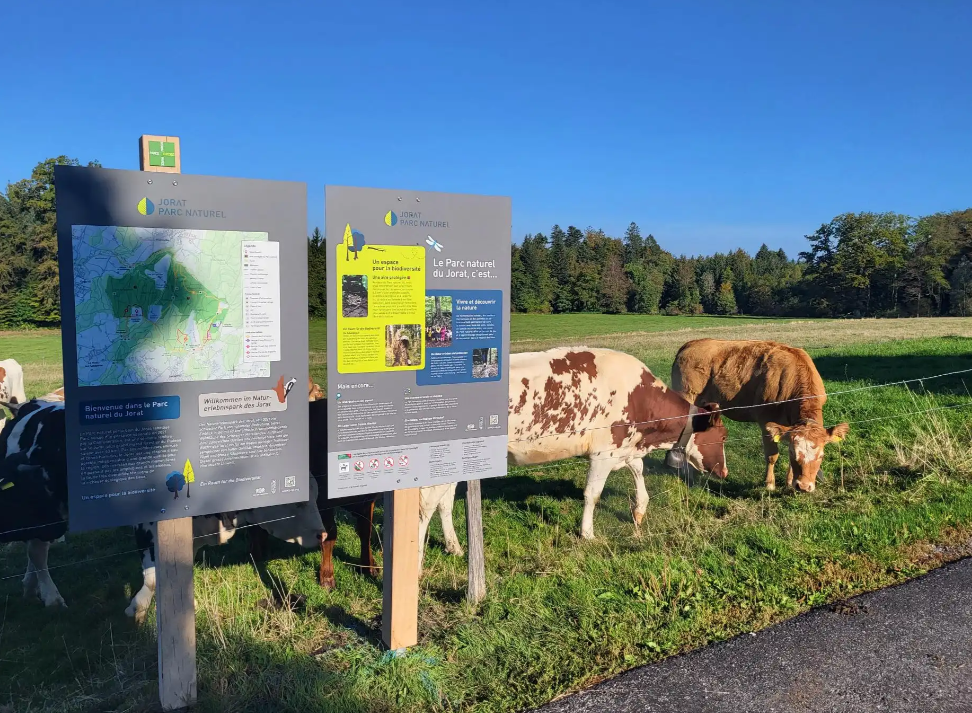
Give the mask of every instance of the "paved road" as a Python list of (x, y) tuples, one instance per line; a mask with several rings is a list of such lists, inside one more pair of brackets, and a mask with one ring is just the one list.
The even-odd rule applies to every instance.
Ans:
[(821, 608), (776, 626), (628, 672), (592, 688), (543, 706), (537, 713), (815, 713), (972, 713), (972, 557), (943, 567), (911, 582), (854, 598), (834, 608)]

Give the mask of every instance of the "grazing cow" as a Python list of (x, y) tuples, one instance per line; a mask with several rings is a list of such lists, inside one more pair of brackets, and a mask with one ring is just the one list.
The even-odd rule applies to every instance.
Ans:
[[(233, 537), (237, 529), (248, 527), (251, 531), (259, 528), (265, 536), (270, 535), (306, 548), (319, 547), (324, 535), (324, 526), (316, 505), (318, 495), (316, 479), (309, 478), (310, 496), (308, 501), (291, 504), (257, 508), (236, 512), (193, 517), (193, 550), (194, 556), (202, 547), (225, 544)], [(135, 525), (135, 539), (141, 554), (143, 577), (143, 585), (132, 599), (125, 613), (141, 624), (154, 597), (156, 582), (154, 543), (157, 531), (157, 522)]]
[(341, 507), (353, 515), (355, 519), (355, 529), (360, 542), (360, 564), (366, 574), (374, 575), (377, 571), (371, 548), (374, 505), (381, 494), (367, 494), (333, 498), (328, 498), (327, 445), (327, 400), (317, 400), (309, 403), (310, 422), (309, 431), (310, 471), (318, 482), (317, 506), (321, 514), (326, 535), (321, 544), (322, 558), (319, 573), (319, 584), (331, 590), (335, 587), (332, 554), (337, 539), (336, 508)]
[(34, 399), (17, 404), (5, 403), (14, 414), (0, 432), (0, 542), (26, 542), (28, 561), (23, 583), (25, 597), (38, 596), (46, 606), (66, 606), (47, 568), (48, 551), (51, 543), (63, 537), (67, 529), (67, 491), (63, 402), (46, 402)]
[[(438, 511), (441, 517), (446, 541), (446, 549), (450, 554), (461, 556), (463, 552), (452, 523), (452, 511), (457, 483), (421, 487), (420, 495), (419, 567), (422, 567), (427, 529), (432, 516)], [(373, 525), (373, 506), (379, 495), (361, 497), (367, 502), (357, 503), (356, 522), (362, 524), (358, 530), (359, 538), (365, 537), (365, 525), (367, 525), (368, 537), (367, 544), (362, 538), (361, 545), (362, 549), (361, 562), (367, 568), (374, 568), (370, 547), (370, 535)], [(319, 579), (322, 586), (334, 587), (332, 553), (337, 531), (322, 550), (322, 564)], [(326, 473), (322, 478), (324, 484), (323, 495), (318, 494), (318, 501), (326, 520), (332, 523), (334, 502), (340, 507), (340, 501), (329, 501), (326, 496)], [(315, 428), (322, 429), (318, 435), (322, 439), (326, 439), (326, 407), (316, 407), (322, 410), (311, 418)], [(320, 387), (309, 376), (309, 401), (313, 402), (323, 398), (324, 394)], [(321, 472), (326, 471), (326, 452), (320, 451), (316, 457), (324, 455), (325, 460), (318, 465)], [(312, 441), (312, 460), (315, 446)], [(369, 553), (364, 553), (366, 545)], [(320, 440), (322, 445), (327, 440)], [(257, 543), (255, 549), (261, 547)], [(324, 420), (322, 427), (320, 419)]]
[[(593, 538), (593, 510), (609, 474), (626, 465), (634, 477), (636, 490), (635, 523), (639, 526), (647, 510), (648, 497), (643, 478), (643, 459), (651, 450), (669, 448), (678, 465), (684, 458), (692, 468), (724, 478), (729, 474), (725, 465), (724, 442), (727, 434), (713, 403), (698, 409), (664, 385), (638, 360), (619, 351), (579, 347), (510, 355), (509, 426), (508, 460), (515, 465), (541, 464), (573, 456), (587, 456), (590, 460), (581, 533), (584, 538)], [(420, 513), (420, 568), (423, 561), (425, 539), (429, 523), (437, 509), (441, 516), (447, 551), (462, 553), (451, 519), (456, 483), (423, 488)]]
[[(9, 421), (0, 434), (0, 542), (26, 541), (28, 549), (28, 564), (24, 582), (25, 597), (38, 595), (47, 606), (66, 606), (47, 569), (47, 557), (50, 543), (61, 538), (66, 533), (68, 513), (64, 415), (64, 402), (35, 399), (13, 407), (15, 418)], [(316, 481), (310, 480), (310, 501), (288, 505), (272, 506), (193, 519), (194, 550), (208, 544), (220, 544), (231, 538), (236, 528), (258, 524), (276, 537), (307, 547), (315, 546), (323, 537), (323, 525), (316, 507)], [(141, 619), (151, 601), (155, 586), (154, 551), (154, 523), (136, 526), (136, 540), (143, 551), (143, 587), (135, 597), (126, 613)]]
[(513, 354), (510, 358), (509, 434), (508, 462), (520, 466), (540, 464), (576, 456), (587, 456), (590, 462), (584, 496), (581, 537), (593, 539), (593, 512), (609, 473), (626, 466), (635, 478), (636, 500), (633, 519), (639, 527), (647, 510), (648, 496), (643, 477), (643, 458), (654, 449), (677, 449), (694, 469), (726, 478), (724, 446), (726, 431), (713, 402), (697, 408), (662, 383), (637, 358), (615, 350), (568, 347), (539, 352)]
[(696, 403), (717, 399), (723, 406), (727, 417), (737, 421), (758, 423), (763, 432), (763, 445), (766, 462), (766, 489), (775, 490), (774, 466), (779, 456), (778, 442), (785, 441), (789, 449), (787, 484), (799, 491), (813, 492), (827, 442), (837, 442), (848, 434), (849, 426), (845, 422), (829, 428), (823, 426), (823, 408), (826, 398), (824, 385), (809, 355), (800, 349), (769, 341), (699, 339), (688, 342), (678, 352), (672, 368), (672, 386)]
[[(14, 359), (0, 360), (0, 403), (14, 405), (26, 403), (27, 399), (24, 389), (23, 369)], [(0, 430), (4, 427), (6, 420), (1, 405), (0, 408)]]
[(24, 383), (23, 370), (19, 363), (13, 359), (0, 360), (0, 402), (16, 405), (25, 403), (27, 399), (24, 389)]
[[(352, 514), (355, 520), (355, 529), (360, 541), (360, 564), (367, 574), (374, 575), (377, 570), (371, 547), (374, 503), (382, 494), (370, 494), (331, 499), (327, 494), (327, 402), (323, 400), (323, 391), (309, 377), (309, 440), (310, 468), (316, 491), (315, 502), (322, 519), (325, 534), (321, 542), (321, 564), (317, 575), (320, 586), (331, 589), (336, 586), (333, 567), (333, 549), (337, 539), (337, 527), (334, 510), (340, 506)], [(250, 553), (256, 559), (264, 559), (267, 547), (267, 533), (251, 529), (249, 533)]]

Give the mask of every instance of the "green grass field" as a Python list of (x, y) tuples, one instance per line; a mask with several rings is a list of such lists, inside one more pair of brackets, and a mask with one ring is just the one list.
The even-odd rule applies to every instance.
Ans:
[[(729, 422), (729, 479), (688, 488), (653, 453), (646, 478), (652, 501), (640, 533), (632, 525), (633, 483), (625, 471), (612, 474), (595, 514), (595, 542), (578, 538), (585, 464), (575, 459), (539, 468), (513, 468), (507, 478), (483, 482), (488, 596), (475, 611), (464, 603), (466, 560), (445, 554), (438, 520), (433, 522), (421, 587), (420, 644), (401, 657), (386, 655), (380, 647), (381, 582), (361, 576), (355, 569), (356, 538), (347, 520), (340, 525), (336, 592), (324, 592), (315, 584), (319, 554), (274, 541), (271, 560), (258, 568), (246, 560), (245, 537), (206, 553), (196, 570), (200, 711), (514, 711), (527, 709), (619, 671), (774, 623), (812, 607), (906, 579), (967, 552), (972, 522), (972, 431), (969, 426), (969, 374), (833, 395), (824, 409), (828, 423), (852, 422), (849, 439), (829, 448), (815, 494), (766, 493), (756, 427)], [(53, 613), (19, 595), (25, 557), (22, 544), (0, 546), (0, 711), (153, 711), (157, 694), (154, 610), (141, 628), (122, 613), (141, 582), (138, 558), (133, 549), (131, 531), (119, 529), (71, 537), (51, 550), (52, 574), (70, 609)], [(702, 335), (779, 339), (809, 349), (831, 393), (972, 368), (972, 319), (763, 323), (650, 317), (623, 335), (600, 330), (602, 317), (517, 317), (513, 318), (515, 352), (572, 342), (616, 348), (632, 353), (668, 382), (671, 359), (684, 340)], [(14, 357), (25, 366), (30, 396), (60, 385), (58, 333), (0, 333), (2, 357)], [(310, 361), (316, 378), (323, 384), (324, 324), (313, 324)], [(275, 591), (306, 597), (295, 609), (264, 607)], [(464, 500), (458, 499), (454, 519), (464, 544)], [(777, 466), (778, 483), (785, 474), (785, 456)]]

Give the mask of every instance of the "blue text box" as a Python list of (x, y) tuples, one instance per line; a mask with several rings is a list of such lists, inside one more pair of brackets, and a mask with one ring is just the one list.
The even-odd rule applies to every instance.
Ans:
[[(433, 289), (426, 292), (427, 297), (451, 297), (451, 340), (447, 346), (432, 346), (427, 334), (425, 362), (421, 370), (416, 371), (416, 385), (421, 386), (499, 381), (502, 377), (503, 294), (500, 290)], [(477, 373), (474, 367), (477, 358), (491, 351), (496, 360), (491, 366), (490, 373), (487, 377)]]

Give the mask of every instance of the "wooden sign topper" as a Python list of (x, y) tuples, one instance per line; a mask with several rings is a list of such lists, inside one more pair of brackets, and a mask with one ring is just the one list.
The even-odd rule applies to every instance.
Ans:
[(139, 141), (139, 170), (157, 172), (181, 173), (181, 155), (179, 138), (168, 136), (142, 135)]

